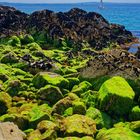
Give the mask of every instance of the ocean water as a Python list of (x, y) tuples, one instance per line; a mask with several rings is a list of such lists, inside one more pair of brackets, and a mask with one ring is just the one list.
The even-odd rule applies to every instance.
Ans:
[(92, 11), (97, 12), (103, 15), (109, 22), (114, 23), (120, 24), (125, 26), (126, 28), (127, 29), (133, 32), (133, 34), (140, 38), (140, 4), (136, 4), (118, 3), (104, 3), (104, 9), (99, 9), (99, 3), (98, 3), (92, 2), (94, 3), (87, 3), (69, 4), (29, 4), (7, 3), (0, 3), (0, 4), (5, 5), (11, 6), (16, 8), (24, 12), (29, 14), (37, 10), (49, 9), (50, 10), (57, 12), (64, 12), (76, 7), (83, 9), (87, 11)]

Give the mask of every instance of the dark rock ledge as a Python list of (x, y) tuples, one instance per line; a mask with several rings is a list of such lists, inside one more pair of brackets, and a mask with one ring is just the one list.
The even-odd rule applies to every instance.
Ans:
[(25, 33), (29, 33), (34, 35), (37, 33), (42, 33), (46, 36), (52, 39), (56, 39), (58, 40), (61, 38), (66, 38), (74, 43), (79, 43), (83, 41), (83, 40), (87, 41), (90, 45), (92, 47), (97, 49), (101, 49), (107, 46), (109, 42), (117, 42), (119, 45), (122, 44), (133, 42), (135, 39), (130, 31), (127, 31), (124, 26), (109, 23), (104, 17), (97, 13), (93, 12), (87, 12), (83, 10), (76, 8), (74, 8), (67, 12), (61, 13), (63, 12), (56, 13), (52, 11), (47, 10), (37, 11), (29, 15), (20, 11), (15, 9), (15, 8), (4, 6), (0, 6), (0, 38), (9, 36), (13, 35), (17, 35)]

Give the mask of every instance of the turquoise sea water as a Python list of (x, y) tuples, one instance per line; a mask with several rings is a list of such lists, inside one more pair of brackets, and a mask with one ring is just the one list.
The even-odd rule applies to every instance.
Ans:
[(127, 29), (133, 32), (136, 36), (140, 37), (140, 4), (132, 4), (108, 3), (104, 3), (104, 9), (98, 9), (99, 3), (88, 3), (70, 4), (20, 4), (0, 3), (0, 4), (5, 5), (12, 6), (22, 11), (30, 14), (31, 13), (37, 10), (41, 10), (46, 9), (52, 10), (56, 12), (64, 12), (76, 7), (81, 8), (87, 11), (92, 11), (97, 12), (101, 14), (107, 19), (111, 22), (113, 23), (117, 23), (125, 26), (126, 28)]

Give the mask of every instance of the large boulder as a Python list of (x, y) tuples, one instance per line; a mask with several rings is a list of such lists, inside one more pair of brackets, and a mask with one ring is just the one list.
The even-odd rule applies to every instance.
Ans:
[(35, 87), (39, 88), (43, 87), (47, 84), (49, 84), (60, 87), (61, 88), (68, 88), (69, 84), (69, 81), (63, 77), (57, 74), (49, 72), (40, 72), (42, 73), (38, 73), (33, 79), (33, 83)]
[(109, 114), (121, 116), (128, 114), (132, 107), (133, 103), (133, 101), (135, 94), (131, 87), (129, 85), (125, 80), (124, 78), (117, 76), (110, 79), (105, 82), (104, 82), (99, 91), (99, 98), (98, 96), (99, 104), (99, 108), (104, 111), (107, 111)]
[(69, 136), (93, 136), (96, 132), (96, 126), (95, 121), (90, 118), (87, 117), (82, 115), (74, 114), (76, 115), (69, 116), (63, 119), (61, 123), (61, 131), (65, 132), (64, 133), (64, 135)]
[(98, 134), (97, 135), (96, 140), (138, 140), (140, 139), (140, 135), (127, 128), (123, 127), (119, 127), (117, 128), (113, 128), (106, 130), (107, 129), (100, 130)]

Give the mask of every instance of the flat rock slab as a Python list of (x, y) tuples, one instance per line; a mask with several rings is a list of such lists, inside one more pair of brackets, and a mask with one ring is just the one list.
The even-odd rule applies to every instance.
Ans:
[(0, 123), (0, 140), (23, 140), (25, 136), (25, 135), (14, 123), (8, 122), (2, 122), (4, 123)]

